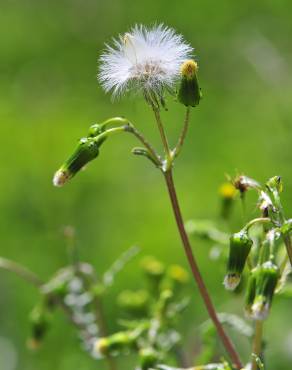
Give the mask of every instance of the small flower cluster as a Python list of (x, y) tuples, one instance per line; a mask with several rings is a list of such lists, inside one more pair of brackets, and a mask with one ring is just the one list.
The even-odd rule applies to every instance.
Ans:
[[(41, 299), (39, 303), (35, 306), (30, 315), (31, 334), (27, 343), (29, 348), (35, 350), (41, 345), (52, 323), (54, 310), (61, 308), (68, 317), (70, 321), (77, 330), (79, 339), (84, 350), (91, 352), (93, 342), (99, 337), (105, 334), (105, 321), (101, 307), (101, 301), (108, 290), (114, 282), (116, 276), (139, 251), (138, 247), (132, 247), (124, 253), (114, 263), (104, 274), (102, 278), (98, 280), (94, 267), (88, 263), (75, 261), (72, 265), (69, 265), (57, 271), (54, 276), (45, 283), (40, 286)], [(75, 237), (71, 234), (72, 227), (66, 227), (66, 238), (70, 233), (70, 239)]]
[(78, 330), (79, 336), (85, 348), (89, 349), (91, 339), (100, 333), (95, 312), (95, 295), (93, 289), (95, 278), (95, 272), (91, 265), (85, 263), (81, 263), (74, 267), (69, 266), (57, 271), (53, 278), (41, 286), (41, 292), (42, 298), (40, 303), (36, 305), (31, 314), (31, 319), (32, 335), (28, 342), (30, 348), (37, 348), (41, 343), (51, 324), (53, 317), (53, 313), (58, 306), (64, 309), (70, 320)]
[[(255, 320), (265, 320), (268, 316), (275, 292), (280, 293), (284, 288), (288, 276), (291, 271), (291, 246), (290, 239), (292, 228), (292, 220), (285, 217), (281, 201), (281, 194), (283, 187), (281, 178), (277, 176), (270, 178), (266, 183), (264, 187), (255, 180), (244, 175), (240, 175), (230, 182), (223, 185), (219, 191), (222, 201), (222, 210), (221, 215), (226, 219), (230, 218), (231, 209), (238, 193), (242, 200), (250, 189), (257, 192), (258, 198), (257, 206), (260, 212), (259, 217), (248, 222), (240, 231), (233, 234), (228, 238), (229, 250), (227, 258), (227, 272), (224, 279), (224, 285), (227, 290), (240, 291), (244, 283), (243, 278), (246, 265), (249, 271), (245, 297), (245, 312), (248, 317)], [(217, 244), (217, 256), (225, 258), (225, 247), (227, 243), (227, 234), (219, 230), (210, 222), (189, 221), (187, 225), (189, 232), (196, 236), (208, 238)], [(205, 225), (204, 235), (199, 230)], [(222, 235), (215, 239), (214, 235)]]
[(154, 368), (157, 364), (162, 362), (169, 357), (170, 351), (177, 345), (180, 340), (180, 334), (174, 329), (174, 325), (178, 316), (187, 305), (188, 300), (182, 298), (181, 294), (182, 288), (188, 281), (188, 275), (186, 271), (178, 265), (174, 265), (167, 268), (160, 262), (152, 257), (146, 257), (141, 261), (141, 266), (146, 278), (146, 287), (137, 291), (132, 291), (126, 290), (120, 293), (117, 299), (117, 303), (122, 310), (125, 316), (121, 322), (124, 327), (124, 330), (103, 338), (98, 338), (95, 342), (93, 348), (93, 353), (94, 357), (99, 358), (134, 353), (138, 354), (140, 364), (138, 369), (145, 370)]

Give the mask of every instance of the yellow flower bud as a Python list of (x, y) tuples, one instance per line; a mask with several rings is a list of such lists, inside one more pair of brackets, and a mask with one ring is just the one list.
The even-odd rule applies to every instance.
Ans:
[(194, 60), (187, 60), (182, 64), (181, 69), (181, 79), (177, 97), (179, 101), (186, 106), (192, 106), (194, 107), (199, 104), (199, 102), (202, 96), (197, 77), (198, 65)]

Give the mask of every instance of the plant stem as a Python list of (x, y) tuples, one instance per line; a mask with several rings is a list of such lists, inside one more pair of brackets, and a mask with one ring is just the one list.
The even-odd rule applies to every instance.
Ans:
[[(261, 358), (260, 357), (262, 346), (263, 326), (263, 322), (259, 320), (257, 320), (255, 326), (255, 333), (253, 342), (252, 353), (257, 357)], [(258, 368), (257, 362), (255, 358), (253, 358), (252, 361), (252, 370), (257, 370)]]
[(140, 132), (129, 122), (128, 123), (122, 126), (120, 126), (108, 129), (96, 137), (96, 140), (99, 141), (104, 138), (105, 138), (109, 135), (122, 132), (130, 133), (134, 135), (143, 145), (147, 150), (149, 154), (157, 166), (161, 166), (162, 162), (159, 156), (155, 150), (152, 146)]
[(248, 231), (251, 227), (258, 223), (264, 224), (265, 223), (270, 223), (273, 221), (269, 218), (263, 217), (258, 217), (260, 218), (256, 218), (252, 220), (245, 225), (244, 229)]
[(161, 158), (159, 156), (155, 150), (152, 146), (140, 132), (131, 124), (127, 127), (126, 131), (132, 133), (144, 146), (148, 151), (154, 161), (158, 166), (162, 164)]
[[(96, 309), (96, 314), (98, 325), (100, 329), (100, 333), (102, 337), (106, 337), (108, 335), (106, 322), (105, 320), (103, 308), (101, 300), (97, 297), (95, 297), (94, 301)], [(115, 361), (110, 355), (106, 355), (105, 358), (106, 361), (110, 370), (117, 370), (116, 362)]]
[(172, 174), (172, 170), (170, 168), (164, 175), (168, 190), (175, 218), (185, 252), (186, 256), (192, 272), (194, 278), (197, 284), (200, 293), (210, 317), (211, 318), (224, 345), (226, 350), (229, 354), (237, 369), (241, 369), (242, 365), (239, 357), (231, 341), (225, 332), (224, 328), (220, 322), (210, 297), (198, 267), (198, 265), (194, 256), (187, 233), (186, 232), (180, 208), (178, 201)]
[(167, 168), (171, 166), (172, 156), (171, 157), (171, 152), (169, 146), (168, 141), (164, 128), (160, 115), (159, 109), (152, 105), (152, 108), (156, 119), (157, 125), (159, 130), (163, 145), (166, 156), (166, 160), (167, 160), (166, 166)]
[(190, 113), (190, 107), (189, 105), (186, 109), (185, 117), (184, 122), (183, 128), (181, 133), (177, 144), (173, 151), (173, 158), (175, 158), (179, 155), (184, 143), (188, 129), (189, 125)]
[(292, 246), (291, 239), (289, 234), (287, 234), (283, 236), (284, 241), (286, 248), (290, 263), (291, 267), (292, 265)]
[(23, 266), (13, 261), (0, 257), (0, 268), (14, 273), (25, 280), (33, 285), (38, 288), (40, 288), (43, 284), (42, 280), (35, 274)]
[[(169, 147), (168, 142), (161, 119), (159, 110), (152, 106), (166, 155), (166, 168), (161, 169), (165, 179), (175, 218), (185, 252), (189, 264), (194, 278), (197, 284), (200, 293), (210, 317), (214, 324), (225, 348), (237, 369), (241, 369), (242, 365), (239, 357), (231, 341), (227, 335), (218, 317), (202, 277), (191, 247), (189, 239), (185, 229), (180, 207), (178, 201), (172, 174), (172, 164), (173, 158)], [(184, 127), (179, 142), (180, 150), (184, 142), (187, 131), (190, 111), (187, 110)]]

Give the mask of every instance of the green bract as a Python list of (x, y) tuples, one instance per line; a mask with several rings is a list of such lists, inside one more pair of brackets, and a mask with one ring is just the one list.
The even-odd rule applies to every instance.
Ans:
[(234, 290), (238, 285), (240, 281), (241, 275), (245, 265), (248, 256), (253, 243), (248, 234), (246, 230), (241, 230), (239, 233), (233, 234), (230, 238), (230, 243), (229, 256), (227, 266), (227, 273), (224, 282), (226, 289), (230, 290)]

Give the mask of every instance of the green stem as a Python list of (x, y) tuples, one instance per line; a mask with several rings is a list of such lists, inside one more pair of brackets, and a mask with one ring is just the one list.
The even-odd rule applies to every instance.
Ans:
[(156, 165), (160, 166), (162, 165), (162, 161), (161, 159), (154, 148), (152, 146), (146, 139), (133, 125), (128, 125), (126, 131), (133, 134), (144, 146), (148, 151), (151, 157), (155, 163)]
[[(97, 297), (95, 297), (94, 301), (96, 309), (96, 314), (98, 325), (100, 329), (100, 333), (102, 337), (106, 337), (108, 335), (106, 322), (105, 319), (103, 308), (101, 300)], [(117, 366), (115, 360), (109, 355), (108, 354), (105, 358), (106, 361), (110, 370), (117, 370)]]
[(256, 218), (252, 220), (245, 225), (244, 229), (247, 231), (253, 226), (256, 224), (261, 223), (259, 224), (270, 223), (272, 222), (270, 218), (258, 217), (260, 218)]
[(291, 267), (292, 265), (292, 246), (291, 239), (289, 233), (288, 233), (283, 236), (283, 237), (287, 252), (289, 259)]
[[(282, 226), (285, 221), (285, 217), (281, 201), (279, 193), (276, 189), (272, 193), (274, 197), (275, 204), (278, 209), (279, 214), (279, 218)], [(283, 239), (285, 244), (291, 267), (292, 267), (292, 245), (290, 236), (288, 231), (288, 233), (287, 233), (283, 235)]]
[(171, 151), (169, 146), (168, 141), (164, 128), (161, 118), (159, 110), (153, 104), (152, 107), (156, 120), (156, 121), (160, 134), (164, 149), (166, 157), (166, 170), (171, 167), (172, 158)]
[(96, 137), (96, 140), (99, 141), (107, 137), (112, 134), (123, 132), (130, 133), (134, 135), (143, 145), (146, 148), (154, 162), (159, 166), (161, 166), (162, 162), (159, 156), (155, 150), (142, 134), (129, 122), (128, 123), (128, 124), (122, 126), (111, 128), (105, 131)]
[(196, 282), (200, 293), (210, 317), (214, 324), (217, 330), (219, 336), (226, 350), (229, 354), (237, 369), (241, 369), (242, 365), (239, 357), (230, 339), (227, 335), (218, 317), (210, 297), (203, 279), (200, 272), (198, 265), (193, 253), (188, 236), (185, 229), (183, 220), (180, 208), (178, 201), (174, 183), (171, 169), (164, 173), (165, 180), (167, 185), (168, 191), (172, 206), (177, 226), (182, 242), (186, 256), (192, 272), (194, 278)]
[[(256, 357), (260, 358), (262, 347), (263, 327), (263, 321), (257, 320), (255, 324), (255, 333), (253, 343), (252, 352)], [(256, 358), (253, 358), (252, 361), (252, 370), (257, 370), (258, 368)]]
[[(108, 335), (108, 330), (105, 316), (101, 297), (98, 295), (94, 295), (94, 299), (93, 301), (95, 309), (96, 318), (101, 337), (107, 337)], [(107, 363), (109, 370), (117, 370), (117, 367), (116, 362), (113, 357), (112, 358), (109, 354), (105, 356), (105, 360)], [(92, 289), (93, 288), (92, 284), (97, 285), (95, 284), (101, 283), (95, 273), (89, 283), (88, 290)]]
[(190, 115), (190, 107), (189, 105), (186, 109), (185, 117), (184, 122), (183, 128), (181, 133), (177, 144), (172, 153), (173, 158), (176, 158), (180, 153), (182, 149), (187, 133), (189, 125)]
[(35, 274), (23, 266), (17, 263), (12, 261), (5, 258), (0, 257), (0, 268), (14, 273), (20, 277), (33, 285), (38, 288), (40, 288), (43, 284), (42, 280)]
[(288, 254), (286, 254), (283, 259), (283, 260), (280, 265), (280, 276), (282, 277), (283, 274), (286, 268), (286, 264), (287, 266), (289, 262), (290, 265), (289, 258)]

